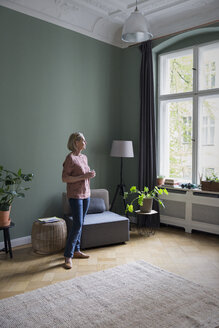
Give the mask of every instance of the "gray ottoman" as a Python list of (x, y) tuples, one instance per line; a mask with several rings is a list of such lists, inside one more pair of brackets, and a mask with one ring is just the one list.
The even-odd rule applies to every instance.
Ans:
[[(125, 242), (129, 240), (129, 219), (125, 217), (119, 215), (113, 212), (109, 211), (109, 195), (107, 189), (91, 189), (91, 198), (103, 198), (107, 209), (101, 213), (87, 214), (84, 221), (81, 240), (81, 249), (90, 248), (94, 247), (114, 244), (121, 243)], [(66, 193), (63, 193), (63, 198), (64, 218), (66, 222), (67, 226), (67, 231), (69, 232), (71, 228), (73, 219), (71, 215), (71, 212)]]

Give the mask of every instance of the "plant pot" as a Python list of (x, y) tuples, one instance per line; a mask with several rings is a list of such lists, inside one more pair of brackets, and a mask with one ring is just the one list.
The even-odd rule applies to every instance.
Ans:
[(157, 178), (157, 186), (161, 186), (164, 185), (165, 179), (166, 178)]
[(0, 211), (0, 227), (4, 227), (9, 226), (11, 221), (10, 218), (10, 214), (11, 206), (8, 211)]
[(144, 198), (143, 201), (143, 206), (140, 206), (140, 208), (141, 212), (148, 213), (150, 213), (152, 211), (153, 199), (154, 198)]
[(210, 191), (219, 192), (219, 182), (209, 181), (201, 181), (201, 189), (205, 191)]

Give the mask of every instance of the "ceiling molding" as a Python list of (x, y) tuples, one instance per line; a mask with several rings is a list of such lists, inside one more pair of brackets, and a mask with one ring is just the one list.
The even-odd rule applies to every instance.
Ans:
[[(135, 8), (135, 0), (125, 0), (32, 0), (0, 0), (0, 5), (25, 14), (42, 20), (68, 29), (120, 48), (125, 48), (131, 45), (121, 41), (121, 33), (124, 22), (130, 14)], [(155, 39), (163, 36), (173, 34), (191, 28), (219, 20), (219, 0), (152, 0), (138, 0), (138, 8), (145, 16), (148, 22), (150, 31)]]

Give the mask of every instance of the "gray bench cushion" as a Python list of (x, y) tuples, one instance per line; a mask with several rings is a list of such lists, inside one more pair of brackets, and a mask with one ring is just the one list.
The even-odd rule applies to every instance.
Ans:
[(107, 211), (103, 211), (105, 212), (92, 214), (87, 214), (84, 221), (84, 226), (94, 224), (99, 224), (106, 223), (110, 221), (111, 222), (116, 222), (125, 220), (129, 220), (127, 218), (119, 215), (113, 212)]

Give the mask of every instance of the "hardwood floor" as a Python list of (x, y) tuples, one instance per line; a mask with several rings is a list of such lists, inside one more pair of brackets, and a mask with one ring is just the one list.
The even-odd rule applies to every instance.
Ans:
[(63, 251), (56, 254), (45, 256), (39, 255), (33, 252), (31, 244), (13, 248), (13, 259), (4, 253), (0, 253), (0, 299), (5, 298), (49, 285), (54, 283), (101, 270), (107, 269), (122, 264), (143, 259), (149, 263), (179, 275), (187, 279), (218, 291), (219, 293), (219, 236), (200, 232), (186, 233), (181, 228), (167, 227), (162, 226), (155, 234), (149, 237), (140, 235), (137, 231), (130, 231), (130, 241), (125, 244), (110, 246), (87, 250), (86, 252), (90, 255), (90, 259), (73, 259), (73, 267), (70, 271), (63, 268)]

